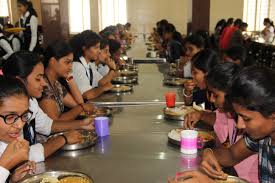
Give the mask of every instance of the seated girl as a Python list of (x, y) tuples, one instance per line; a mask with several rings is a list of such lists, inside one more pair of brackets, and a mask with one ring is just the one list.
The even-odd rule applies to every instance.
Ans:
[(204, 41), (202, 37), (197, 35), (191, 35), (184, 39), (184, 51), (185, 53), (183, 57), (181, 57), (179, 69), (182, 70), (183, 70), (182, 76), (185, 77), (191, 77), (191, 61), (194, 56), (195, 55), (199, 52), (204, 49)]
[[(208, 50), (203, 50), (195, 55), (192, 60), (192, 74), (193, 80), (188, 80), (184, 85), (183, 95), (185, 103), (190, 106), (194, 101), (197, 105), (204, 105), (206, 110), (212, 110), (215, 108), (207, 98), (207, 90), (206, 86), (205, 77), (210, 70), (218, 63), (218, 59), (217, 55), (214, 51)], [(196, 90), (195, 89), (196, 87), (200, 88)]]
[(26, 90), (23, 84), (18, 80), (14, 78), (9, 78), (1, 76), (0, 79), (0, 138), (0, 183), (5, 183), (10, 175), (10, 171), (15, 168), (15, 169), (10, 178), (10, 182), (14, 183), (20, 181), (26, 174), (31, 173), (35, 170), (35, 163), (30, 161), (16, 168), (20, 164), (28, 160), (30, 151), (29, 143), (25, 140), (20, 137), (20, 133), (24, 125), (31, 117), (31, 113), (28, 109), (29, 102), (28, 101), (28, 95)]
[(97, 77), (93, 77), (93, 82), (97, 84), (94, 85), (100, 86), (98, 85), (102, 86), (105, 84), (110, 83), (113, 78), (117, 75), (116, 72), (116, 66), (114, 62), (110, 59), (109, 46), (108, 41), (103, 39), (101, 39), (100, 46), (100, 50), (98, 58), (93, 62), (91, 62), (92, 72), (93, 70), (93, 75)]
[[(223, 63), (219, 64), (210, 71), (206, 78), (208, 91), (209, 91), (210, 101), (215, 104), (217, 110), (213, 113), (200, 112), (201, 116), (201, 120), (213, 126), (216, 134), (218, 138), (218, 145), (226, 143), (226, 147), (229, 147), (237, 142), (243, 136), (240, 132), (238, 135), (238, 130), (236, 126), (236, 122), (230, 113), (225, 112), (226, 108), (225, 99), (226, 94), (230, 92), (233, 78), (239, 71), (239, 67), (232, 63)], [(248, 158), (236, 165), (234, 167), (239, 177), (246, 179), (253, 183), (258, 183), (258, 168), (257, 170), (258, 159), (257, 155)], [(188, 127), (190, 123), (188, 121), (187, 125)], [(191, 123), (191, 126), (195, 124), (196, 123)]]
[(117, 68), (119, 68), (126, 64), (126, 62), (125, 61), (121, 59), (122, 49), (120, 42), (119, 42), (115, 40), (109, 40), (109, 49), (111, 57), (115, 62), (117, 66)]
[(101, 85), (93, 81), (98, 80), (98, 75), (94, 75), (91, 65), (91, 60), (97, 60), (99, 55), (100, 49), (100, 40), (101, 40), (100, 36), (93, 32), (89, 30), (87, 30), (73, 37), (70, 43), (74, 50), (74, 54), (75, 60), (73, 63), (73, 76), (78, 87), (84, 99), (88, 100), (93, 99), (99, 96), (113, 87), (111, 83), (108, 83)]
[[(47, 85), (44, 87), (43, 94), (39, 101), (39, 105), (44, 112), (52, 119), (67, 120), (72, 120), (79, 116), (83, 111), (91, 114), (93, 111), (93, 106), (90, 104), (85, 104), (82, 96), (71, 74), (72, 70), (73, 54), (72, 50), (68, 43), (61, 41), (55, 41), (47, 47), (45, 54), (44, 62), (45, 72), (45, 80)], [(69, 92), (59, 81), (59, 79), (65, 79), (69, 88)], [(72, 109), (64, 113), (65, 107)]]
[(65, 137), (68, 139), (66, 139), (62, 136), (48, 141), (44, 144), (37, 143), (36, 133), (47, 136), (53, 133), (70, 130), (77, 129), (83, 129), (90, 130), (94, 129), (93, 124), (93, 119), (88, 118), (81, 121), (66, 121), (54, 120), (47, 116), (42, 110), (39, 106), (36, 98), (40, 98), (42, 95), (43, 89), (46, 85), (46, 82), (44, 80), (44, 67), (40, 57), (34, 53), (26, 51), (21, 51), (13, 54), (3, 68), (4, 74), (6, 76), (17, 78), (24, 84), (27, 90), (29, 97), (29, 110), (32, 114), (30, 121), (24, 127), (24, 138), (29, 141), (34, 148), (30, 151), (34, 156), (29, 158), (34, 161), (37, 162), (43, 161), (47, 157), (63, 146), (66, 142), (71, 143), (79, 142), (81, 139), (81, 135), (76, 131), (68, 132)]
[[(275, 182), (274, 173), (275, 168), (274, 157), (275, 156), (274, 149), (274, 142), (275, 120), (274, 116), (275, 112), (275, 72), (266, 68), (250, 67), (246, 67), (235, 77), (230, 91), (226, 99), (233, 105), (233, 108), (238, 117), (237, 124), (237, 128), (243, 130), (245, 133), (243, 138), (229, 148), (220, 148), (213, 150), (207, 149), (204, 151), (201, 165), (201, 169), (212, 178), (226, 178), (222, 170), (221, 166), (224, 167), (234, 166), (243, 160), (255, 154), (259, 154), (259, 160), (258, 164), (259, 172), (259, 181), (264, 183)], [(190, 177), (199, 182), (212, 183), (215, 181), (197, 172), (187, 172), (182, 176), (186, 177)], [(189, 182), (193, 182), (191, 178)]]

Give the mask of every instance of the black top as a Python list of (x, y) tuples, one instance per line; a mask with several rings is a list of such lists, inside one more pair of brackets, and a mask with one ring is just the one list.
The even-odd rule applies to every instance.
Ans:
[(198, 105), (204, 103), (205, 103), (205, 109), (207, 110), (211, 110), (212, 112), (215, 108), (214, 105), (210, 102), (208, 101), (207, 96), (207, 90), (203, 90), (197, 89), (199, 90), (194, 91), (193, 96), (193, 102), (194, 102)]

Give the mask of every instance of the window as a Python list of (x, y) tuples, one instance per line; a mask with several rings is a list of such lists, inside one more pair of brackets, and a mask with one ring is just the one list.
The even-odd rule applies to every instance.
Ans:
[(70, 34), (76, 34), (88, 29), (91, 29), (91, 19), (90, 4), (90, 0), (69, 0), (69, 24)]
[(271, 11), (271, 5), (273, 1), (275, 2), (275, 0), (248, 0), (244, 0), (244, 9), (243, 20), (248, 23), (248, 30), (251, 31), (259, 31), (263, 29), (264, 27), (263, 22), (264, 18), (270, 17), (272, 12)]
[(0, 17), (8, 17), (9, 15), (9, 9), (8, 0), (0, 0)]
[(115, 25), (119, 23), (124, 24), (127, 22), (127, 7), (126, 0), (100, 0), (99, 7), (100, 17), (100, 28), (103, 29), (108, 26), (111, 25)]

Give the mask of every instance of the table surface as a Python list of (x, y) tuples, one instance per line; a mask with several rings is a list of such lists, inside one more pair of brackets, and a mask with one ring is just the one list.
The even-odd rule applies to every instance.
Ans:
[[(190, 160), (181, 154), (179, 148), (173, 146), (168, 143), (167, 135), (170, 130), (181, 126), (181, 122), (169, 121), (163, 119), (162, 111), (165, 106), (161, 105), (155, 105), (153, 106), (142, 106), (122, 108), (117, 108), (111, 120), (110, 127), (110, 136), (99, 139), (97, 145), (91, 148), (78, 151), (58, 152), (50, 157), (45, 162), (45, 166), (46, 170), (65, 170), (82, 172), (92, 177), (96, 183), (106, 183), (110, 182), (115, 183), (166, 183), (168, 176), (174, 176), (176, 172), (185, 169), (187, 165), (186, 162)], [(139, 66), (139, 74), (138, 79), (139, 84), (134, 86), (133, 93), (121, 95), (105, 94), (96, 101), (142, 101), (163, 100), (164, 93), (168, 91), (181, 91), (177, 88), (170, 88), (163, 86), (163, 72), (168, 69), (168, 65), (144, 64)], [(128, 53), (129, 56), (136, 57), (144, 57), (146, 54), (146, 48), (145, 43), (142, 39), (136, 41), (132, 48)], [(181, 97), (177, 96), (179, 102)]]

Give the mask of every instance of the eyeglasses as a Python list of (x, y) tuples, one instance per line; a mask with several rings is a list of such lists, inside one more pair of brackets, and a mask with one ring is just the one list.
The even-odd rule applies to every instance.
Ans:
[(1, 115), (0, 116), (4, 121), (7, 125), (11, 125), (17, 122), (17, 121), (20, 117), (22, 121), (25, 122), (29, 122), (33, 114), (31, 111), (26, 111), (26, 112), (19, 116), (20, 115), (14, 114), (9, 114), (5, 116)]

